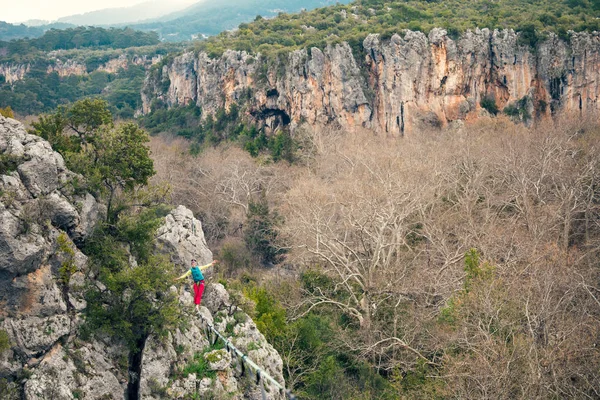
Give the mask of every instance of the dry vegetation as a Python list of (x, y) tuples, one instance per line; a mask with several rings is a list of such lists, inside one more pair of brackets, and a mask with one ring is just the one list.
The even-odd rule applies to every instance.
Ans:
[[(236, 242), (240, 252), (249, 203), (263, 194), (285, 222), (278, 227), (278, 244), (289, 249), (284, 264), (304, 277), (301, 283), (292, 283), (281, 298), (291, 322), (316, 312), (342, 315), (334, 328), (336, 349), (368, 364), (388, 381), (386, 392), (389, 398), (462, 398), (467, 399), (600, 398), (600, 128), (592, 123), (573, 121), (548, 123), (529, 129), (500, 118), (480, 122), (455, 131), (425, 132), (403, 139), (378, 137), (370, 133), (312, 132), (304, 135), (307, 143), (302, 165), (260, 164), (239, 149), (223, 147), (206, 151), (197, 158), (187, 155), (185, 142), (155, 139), (153, 144), (158, 180), (172, 184), (174, 202), (188, 205), (200, 216), (213, 249)], [(287, 355), (288, 379), (301, 389), (309, 386), (302, 376), (323, 361), (318, 356), (293, 369), (303, 354), (289, 341), (281, 352)], [(340, 380), (337, 398), (367, 398), (374, 393), (345, 391)]]

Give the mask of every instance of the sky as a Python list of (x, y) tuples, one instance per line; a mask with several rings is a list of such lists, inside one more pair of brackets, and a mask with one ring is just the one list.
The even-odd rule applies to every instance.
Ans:
[(119, 7), (125, 7), (130, 6), (144, 2), (144, 0), (44, 0), (0, 0), (0, 11), (0, 20), (12, 23), (22, 22), (30, 19), (55, 20), (61, 17), (93, 11), (101, 9)]

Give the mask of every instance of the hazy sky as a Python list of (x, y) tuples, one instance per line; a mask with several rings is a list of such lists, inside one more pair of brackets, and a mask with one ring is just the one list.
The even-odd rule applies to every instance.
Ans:
[(0, 20), (13, 23), (18, 22), (22, 22), (31, 19), (54, 20), (61, 17), (107, 8), (120, 7), (125, 7), (144, 2), (144, 0), (43, 0), (0, 0), (1, 9)]

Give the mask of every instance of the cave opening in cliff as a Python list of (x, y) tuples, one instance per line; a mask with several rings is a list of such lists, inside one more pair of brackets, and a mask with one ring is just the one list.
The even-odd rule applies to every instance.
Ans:
[(266, 108), (253, 113), (253, 116), (258, 120), (264, 121), (271, 130), (274, 131), (280, 127), (284, 127), (290, 124), (291, 119), (288, 113), (283, 110), (279, 109), (270, 108)]

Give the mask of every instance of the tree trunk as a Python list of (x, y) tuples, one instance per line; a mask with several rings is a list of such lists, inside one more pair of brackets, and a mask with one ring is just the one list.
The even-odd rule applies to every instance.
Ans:
[(115, 222), (111, 220), (112, 205), (113, 201), (114, 194), (114, 190), (110, 185), (106, 185), (109, 187), (110, 193), (110, 194), (107, 205), (106, 222), (112, 223)]
[(130, 350), (129, 357), (129, 363), (128, 372), (129, 378), (127, 388), (127, 400), (140, 400), (140, 388), (143, 356), (145, 346), (148, 336), (145, 335), (137, 341), (135, 350)]

